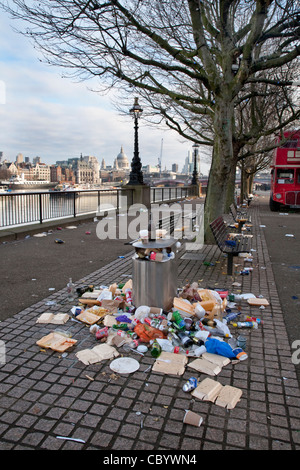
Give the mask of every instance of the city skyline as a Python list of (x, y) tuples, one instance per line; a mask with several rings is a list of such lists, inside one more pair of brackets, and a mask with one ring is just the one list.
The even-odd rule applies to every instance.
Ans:
[[(0, 11), (0, 25), (1, 29), (0, 42), (0, 111), (2, 135), (0, 149), (8, 160), (14, 161), (19, 152), (31, 160), (38, 155), (45, 164), (53, 164), (58, 160), (80, 157), (81, 154), (95, 156), (101, 164), (103, 157), (107, 164), (112, 164), (122, 145), (130, 163), (133, 155), (133, 140), (134, 136), (133, 121), (130, 116), (120, 116), (111, 103), (111, 96), (102, 96), (90, 90), (94, 84), (87, 82), (76, 83), (68, 78), (62, 78), (63, 70), (42, 63), (40, 55), (31, 43), (19, 33), (15, 32), (12, 27), (25, 29), (26, 25), (13, 22), (6, 13)], [(192, 142), (183, 142), (179, 135), (174, 132), (165, 132), (161, 129), (150, 127), (141, 119), (139, 123), (139, 136), (140, 156), (143, 165), (157, 166), (161, 151), (161, 142), (163, 138), (162, 167), (169, 169), (177, 163), (181, 172), (189, 152), (192, 152)], [(201, 160), (201, 171), (207, 173), (210, 166)]]

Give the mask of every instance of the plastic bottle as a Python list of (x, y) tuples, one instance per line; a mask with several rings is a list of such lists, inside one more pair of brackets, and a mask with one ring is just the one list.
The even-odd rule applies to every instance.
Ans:
[(240, 322), (232, 323), (233, 328), (234, 327), (243, 328), (252, 328), (257, 329), (258, 327), (258, 323), (253, 321), (246, 321), (244, 322)]
[(226, 321), (226, 323), (227, 323), (236, 319), (241, 313), (242, 312), (232, 312), (228, 314), (222, 319)]
[(68, 281), (67, 287), (68, 301), (74, 301), (76, 296), (75, 295), (75, 286), (72, 281), (72, 278), (69, 278), (69, 283)]
[(199, 357), (207, 351), (205, 346), (203, 345), (201, 345), (201, 346), (195, 349), (194, 352), (195, 356)]
[(242, 300), (242, 296), (237, 294), (232, 294), (232, 293), (228, 295), (228, 300), (233, 302), (240, 301)]
[(179, 330), (180, 328), (180, 330), (185, 328), (185, 323), (184, 319), (183, 319), (178, 311), (174, 311), (172, 315), (172, 319), (175, 323), (175, 324)]
[(175, 347), (179, 347), (179, 346), (181, 343), (179, 337), (173, 332), (169, 331), (168, 336), (167, 334), (167, 339), (172, 342), (172, 343)]
[(260, 319), (255, 317), (251, 317), (247, 316), (246, 319), (246, 321), (253, 321), (259, 324), (263, 324), (263, 321)]
[(151, 350), (150, 352), (152, 357), (156, 358), (160, 356), (161, 352), (161, 347), (157, 341), (155, 339), (151, 346)]

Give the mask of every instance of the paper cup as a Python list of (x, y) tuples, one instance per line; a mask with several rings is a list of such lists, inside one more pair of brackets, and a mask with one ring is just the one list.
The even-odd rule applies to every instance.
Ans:
[(189, 424), (198, 427), (202, 424), (203, 420), (203, 418), (199, 415), (189, 410), (186, 410), (186, 412), (183, 421), (185, 424)]

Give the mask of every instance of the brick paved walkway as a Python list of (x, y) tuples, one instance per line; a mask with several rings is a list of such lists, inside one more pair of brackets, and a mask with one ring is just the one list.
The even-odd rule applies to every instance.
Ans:
[[(131, 355), (140, 362), (139, 371), (129, 375), (113, 375), (107, 360), (87, 367), (75, 357), (75, 351), (95, 346), (95, 341), (85, 325), (70, 320), (62, 329), (70, 331), (78, 341), (76, 349), (65, 357), (50, 350), (42, 352), (35, 342), (56, 326), (36, 324), (38, 316), (51, 308), (53, 312), (70, 312), (65, 289), (0, 323), (0, 338), (6, 345), (6, 363), (0, 367), (0, 450), (42, 449), (47, 450), (64, 450), (79, 449), (118, 451), (130, 450), (161, 451), (182, 451), (247, 449), (260, 450), (295, 450), (300, 448), (300, 393), (287, 335), (263, 231), (259, 226), (259, 212), (255, 201), (251, 209), (254, 235), (253, 270), (252, 275), (231, 277), (226, 275), (226, 260), (215, 246), (205, 246), (202, 252), (213, 265), (207, 266), (200, 261), (179, 258), (179, 288), (187, 281), (199, 281), (201, 286), (227, 288), (231, 291), (262, 295), (270, 301), (270, 306), (263, 311), (243, 305), (243, 312), (262, 317), (264, 323), (256, 330), (242, 330), (247, 339), (248, 360), (235, 364), (228, 364), (216, 378), (224, 385), (228, 384), (242, 389), (243, 394), (240, 401), (233, 410), (227, 410), (213, 403), (201, 401), (182, 391), (182, 385), (192, 374), (187, 368), (183, 376), (177, 377), (159, 374), (151, 371), (154, 360), (148, 352), (145, 356)], [(108, 284), (123, 281), (131, 276), (131, 255), (127, 254), (76, 283)], [(186, 408), (203, 416), (201, 428), (182, 423)], [(84, 442), (61, 439), (57, 436), (76, 438)], [(232, 287), (233, 280), (243, 283), (240, 288)], [(57, 302), (52, 308), (46, 305), (47, 301)], [(206, 374), (197, 374), (201, 381)], [(238, 264), (241, 258), (234, 258)]]

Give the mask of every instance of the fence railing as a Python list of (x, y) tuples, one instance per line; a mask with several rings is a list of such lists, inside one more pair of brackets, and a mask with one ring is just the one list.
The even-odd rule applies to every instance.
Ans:
[[(133, 190), (126, 190), (126, 199), (122, 195), (122, 188), (117, 188), (113, 189), (89, 190), (72, 191), (72, 190), (59, 192), (54, 191), (44, 192), (40, 191), (4, 193), (0, 194), (0, 229), (4, 228), (37, 223), (41, 223), (53, 220), (99, 213), (101, 210), (105, 210), (108, 205), (118, 211), (123, 210), (130, 206), (133, 200)], [(183, 199), (189, 196), (193, 195), (193, 187), (163, 188), (152, 187), (151, 190), (151, 203), (157, 203)], [(125, 203), (128, 207), (123, 207)]]
[(184, 199), (189, 196), (194, 195), (194, 186), (184, 186), (180, 187), (151, 187), (151, 203), (165, 202), (169, 201), (178, 200)]

